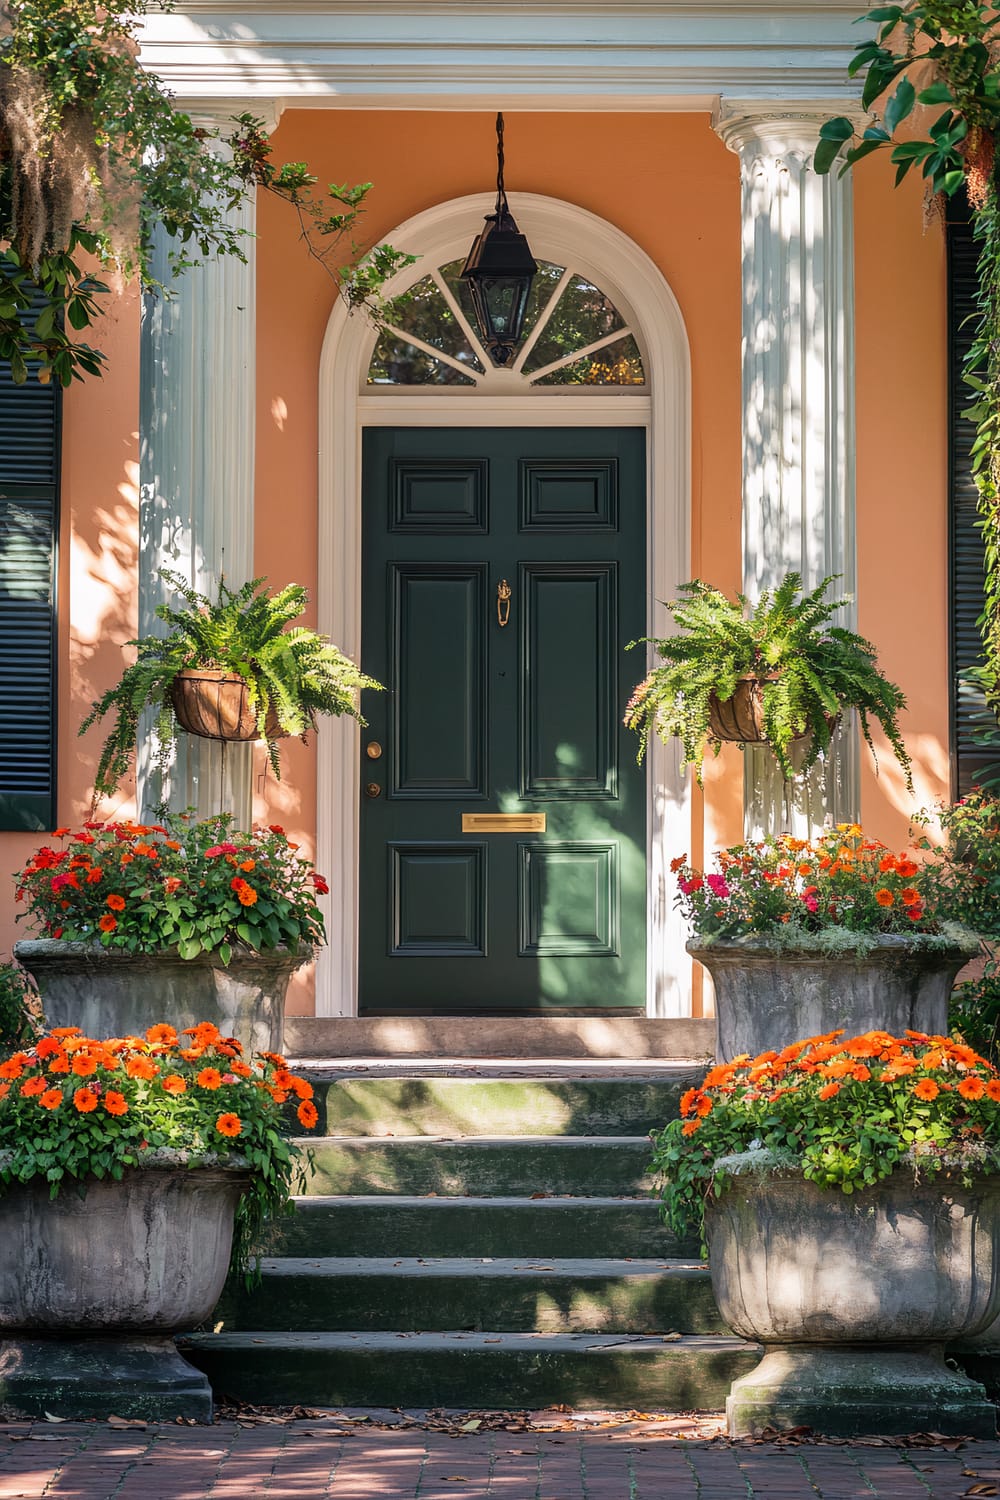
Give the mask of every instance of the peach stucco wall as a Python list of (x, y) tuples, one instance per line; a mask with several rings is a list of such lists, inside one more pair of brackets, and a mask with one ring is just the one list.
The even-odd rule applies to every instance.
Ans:
[[(919, 198), (911, 191), (892, 193), (890, 177), (877, 162), (864, 164), (856, 179), (858, 599), (861, 630), (877, 643), (886, 670), (904, 686), (911, 703), (904, 727), (916, 762), (917, 797), (914, 803), (886, 755), (877, 781), (865, 751), (862, 806), (866, 825), (885, 839), (902, 840), (911, 808), (946, 795), (948, 728), (945, 511), (945, 334), (943, 242), (939, 228), (922, 233)], [(611, 220), (657, 263), (678, 300), (688, 332), (692, 374), (692, 554), (688, 571), (733, 592), (740, 583), (740, 203), (738, 161), (714, 135), (707, 115), (551, 113), (508, 115), (508, 187), (570, 201)], [(91, 701), (120, 671), (120, 647), (136, 626), (138, 313), (131, 293), (100, 331), (112, 364), (105, 380), (75, 387), (66, 397), (61, 570), (59, 817), (66, 823), (86, 813), (98, 733), (78, 742), (76, 729)], [(298, 241), (298, 223), (287, 205), (265, 196), (258, 206), (258, 339), (255, 567), (275, 585), (301, 580), (315, 597), (317, 582), (317, 370), (335, 287)], [(435, 203), (491, 187), (493, 113), (286, 112), (274, 138), (275, 160), (306, 160), (321, 182), (374, 181), (364, 228), (368, 242), (387, 237), (396, 225)], [(279, 819), (311, 848), (316, 823), (314, 751), (292, 741), (283, 750), (284, 780), (276, 785), (258, 752), (255, 814)], [(738, 750), (729, 750), (706, 767), (706, 792), (697, 798), (692, 855), (740, 838), (742, 767)], [(37, 841), (29, 836), (0, 835), (0, 870), (16, 868)], [(0, 897), (0, 951), (11, 946), (13, 906)], [(309, 989), (299, 987), (292, 1008), (309, 1008)]]

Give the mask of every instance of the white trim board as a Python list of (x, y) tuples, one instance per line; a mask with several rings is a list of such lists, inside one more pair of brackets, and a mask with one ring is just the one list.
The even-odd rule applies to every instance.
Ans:
[[(317, 603), (320, 628), (354, 657), (361, 644), (361, 432), (366, 423), (437, 425), (593, 425), (595, 421), (647, 427), (648, 523), (648, 632), (663, 632), (667, 622), (656, 601), (671, 598), (690, 573), (690, 365), (687, 335), (677, 301), (651, 258), (617, 228), (576, 205), (537, 195), (510, 194), (511, 209), (536, 254), (589, 273), (628, 316), (646, 360), (650, 396), (548, 392), (506, 397), (445, 388), (431, 395), (362, 394), (375, 334), (338, 301), (330, 317), (321, 356), (319, 382), (319, 514)], [(351, 1015), (357, 1012), (360, 741), (352, 720), (333, 721), (317, 740), (317, 864), (329, 874), (337, 899), (325, 901), (329, 942), (317, 968), (317, 1015)], [(690, 965), (684, 953), (685, 928), (669, 899), (669, 860), (689, 848), (691, 823), (690, 776), (680, 774), (678, 745), (652, 741), (647, 762), (648, 1015), (690, 1015)], [(390, 237), (422, 258), (387, 288), (391, 295), (464, 251), (480, 219), (492, 209), (492, 195), (474, 195), (435, 206), (393, 230)]]
[(514, 5), (507, 0), (456, 0), (427, 4), (420, 0), (264, 0), (249, 4), (233, 0), (182, 2), (168, 12), (151, 12), (143, 21), (141, 58), (185, 104), (209, 98), (239, 99), (242, 109), (263, 98), (288, 106), (403, 108), (574, 108), (650, 110), (708, 108), (721, 95), (778, 100), (817, 98), (846, 103), (858, 99), (859, 86), (847, 78), (847, 65), (861, 36), (852, 25), (858, 10), (852, 0), (821, 4), (813, 0), (683, 0), (598, 4), (591, 0), (544, 0)]

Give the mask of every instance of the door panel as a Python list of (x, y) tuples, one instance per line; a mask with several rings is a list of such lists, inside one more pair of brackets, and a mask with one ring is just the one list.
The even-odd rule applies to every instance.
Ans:
[[(362, 758), (360, 1013), (522, 1013), (641, 1009), (645, 1005), (645, 782), (621, 719), (628, 684), (641, 673), (641, 660), (624, 658), (624, 646), (645, 631), (645, 434), (639, 429), (425, 429), (369, 429), (363, 442), (363, 666), (389, 689), (366, 697), (364, 742), (385, 747), (379, 759)], [(544, 814), (544, 831), (462, 834), (462, 813)]]

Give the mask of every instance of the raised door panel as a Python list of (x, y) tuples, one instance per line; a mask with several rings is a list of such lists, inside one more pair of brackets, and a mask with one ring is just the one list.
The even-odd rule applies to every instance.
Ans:
[(521, 695), (520, 780), (522, 798), (607, 800), (617, 795), (617, 672), (616, 668), (617, 566), (614, 562), (524, 564), (520, 570), (522, 609), (520, 680)]
[(404, 563), (390, 565), (390, 680), (394, 743), (391, 795), (397, 798), (452, 798), (458, 795), (482, 797), (486, 791), (486, 639), (484, 626), (487, 576), (485, 566), (441, 563)]

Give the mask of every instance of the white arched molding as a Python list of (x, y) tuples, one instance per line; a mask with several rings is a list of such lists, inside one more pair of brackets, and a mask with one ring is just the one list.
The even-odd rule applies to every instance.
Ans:
[[(662, 635), (669, 622), (657, 601), (671, 598), (690, 575), (690, 362), (686, 331), (677, 301), (654, 262), (615, 226), (572, 204), (537, 195), (510, 194), (511, 207), (536, 256), (580, 270), (607, 293), (632, 326), (645, 359), (649, 396), (554, 387), (525, 394), (488, 395), (470, 388), (367, 394), (366, 375), (376, 335), (370, 325), (338, 302), (331, 313), (320, 362), (318, 615), (320, 628), (355, 658), (361, 646), (361, 433), (364, 425), (497, 426), (641, 425), (647, 428), (648, 518), (648, 630)], [(317, 737), (317, 866), (330, 873), (333, 896), (327, 906), (329, 944), (317, 972), (317, 1015), (351, 1015), (357, 1012), (360, 741), (352, 721), (341, 719)], [(689, 850), (691, 829), (690, 778), (681, 774), (678, 745), (652, 740), (647, 765), (648, 1015), (690, 1015), (690, 964), (685, 953), (685, 928), (673, 904), (669, 860)], [(463, 256), (494, 200), (485, 193), (442, 203), (414, 217), (386, 236), (390, 243), (420, 258), (389, 285), (388, 295), (400, 292), (439, 265)]]

